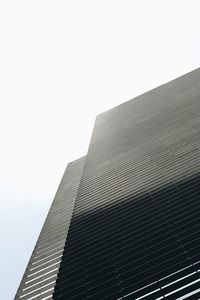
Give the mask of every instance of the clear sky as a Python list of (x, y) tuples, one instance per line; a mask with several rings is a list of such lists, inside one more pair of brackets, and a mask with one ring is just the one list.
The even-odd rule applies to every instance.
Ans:
[(0, 300), (12, 300), (20, 281), (46, 215), (67, 163), (86, 154), (96, 114), (100, 113), (132, 98), (161, 84), (171, 80), (200, 66), (200, 1), (168, 0), (164, 1), (145, 0), (132, 1), (126, 0), (74, 1), (30, 0), (0, 0), (0, 150)]

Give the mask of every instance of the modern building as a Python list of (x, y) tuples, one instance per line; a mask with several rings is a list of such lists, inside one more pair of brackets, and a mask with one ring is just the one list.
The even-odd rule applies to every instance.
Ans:
[(52, 296), (58, 272), (67, 235), (78, 188), (85, 159), (82, 158), (69, 164), (64, 174), (53, 202), (48, 214), (29, 262), (16, 295), (15, 299), (27, 300), (28, 299), (52, 299)]
[(64, 300), (76, 300), (165, 299), (169, 300), (182, 299), (200, 299), (200, 148), (200, 69), (196, 70), (97, 116), (87, 155), (86, 157), (71, 163), (65, 173), (17, 293), (15, 300), (43, 300), (47, 299)]

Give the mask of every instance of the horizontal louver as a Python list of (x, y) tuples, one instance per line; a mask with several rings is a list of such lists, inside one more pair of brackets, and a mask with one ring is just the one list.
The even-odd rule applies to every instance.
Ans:
[(157, 299), (197, 299), (200, 292), (200, 155), (199, 147), (200, 143), (200, 103), (199, 98), (200, 90), (198, 80), (200, 80), (200, 71), (190, 74), (117, 107), (97, 117), (81, 180), (56, 284), (54, 295), (54, 300), (82, 300)]
[(53, 292), (65, 243), (76, 195), (84, 162), (84, 158), (76, 161), (68, 165), (53, 202), (39, 237), (24, 275), (14, 300), (39, 300), (52, 299)]

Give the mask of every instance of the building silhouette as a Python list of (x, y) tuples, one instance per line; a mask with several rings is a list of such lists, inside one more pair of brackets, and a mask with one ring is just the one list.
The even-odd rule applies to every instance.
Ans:
[(30, 300), (54, 299), (59, 300), (79, 300), (160, 299), (174, 300), (179, 299), (200, 299), (200, 149), (200, 68), (181, 77), (118, 106), (97, 116), (88, 151), (86, 156), (68, 165), (26, 270), (15, 299)]

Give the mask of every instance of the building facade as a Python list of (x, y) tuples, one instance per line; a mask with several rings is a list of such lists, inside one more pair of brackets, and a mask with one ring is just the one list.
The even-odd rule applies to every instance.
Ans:
[[(33, 300), (55, 299), (60, 300), (82, 300), (156, 299), (200, 299), (200, 179), (199, 175), (200, 169), (200, 68), (97, 116), (87, 155), (81, 161), (72, 198), (62, 195), (62, 215), (58, 210), (52, 221), (48, 215), (46, 222), (50, 219), (50, 225), (56, 221), (57, 226), (55, 231), (50, 227), (47, 234), (44, 226), (33, 254), (38, 251), (38, 245), (44, 242), (51, 246), (55, 247), (59, 235), (62, 242), (62, 252), (56, 264), (56, 277), (50, 288), (49, 294), (42, 294), (42, 290), (34, 291), (35, 285), (31, 284), (30, 293), (24, 292), (24, 283), (29, 284), (27, 280), (31, 275), (33, 284), (39, 274), (47, 270), (38, 264), (38, 273), (32, 270), (33, 261), (31, 257), (16, 299)], [(65, 219), (64, 210), (67, 210), (71, 218)], [(68, 202), (72, 203), (71, 209), (67, 209)], [(46, 259), (46, 251), (43, 258)]]
[(43, 299), (52, 299), (52, 297), (57, 276), (68, 231), (74, 205), (85, 159), (81, 158), (69, 164), (64, 174), (55, 197), (48, 214), (29, 262), (14, 300), (22, 299), (20, 300)]

